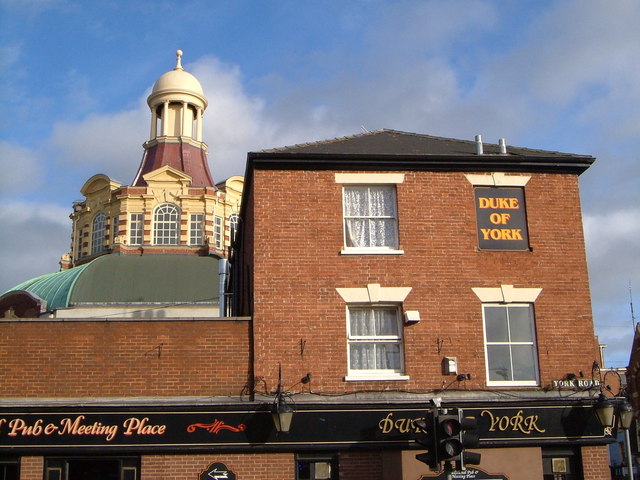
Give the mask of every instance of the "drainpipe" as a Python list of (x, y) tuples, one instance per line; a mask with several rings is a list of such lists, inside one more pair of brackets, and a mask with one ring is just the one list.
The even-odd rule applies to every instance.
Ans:
[(219, 260), (219, 299), (220, 317), (226, 317), (226, 308), (227, 310), (226, 301), (226, 288), (228, 272), (228, 261), (225, 257)]

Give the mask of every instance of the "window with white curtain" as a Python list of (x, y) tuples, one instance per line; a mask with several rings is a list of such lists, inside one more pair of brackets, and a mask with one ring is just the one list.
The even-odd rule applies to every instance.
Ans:
[(162, 204), (157, 207), (154, 213), (154, 245), (179, 245), (180, 229), (180, 214), (179, 210), (175, 205), (169, 204)]
[(400, 309), (396, 306), (348, 306), (348, 329), (349, 375), (368, 374), (402, 374), (404, 369), (403, 362), (402, 330), (400, 318)]
[(394, 185), (353, 185), (344, 187), (343, 194), (345, 245), (347, 249), (377, 249), (398, 250), (398, 242), (397, 211), (396, 204), (396, 189)]

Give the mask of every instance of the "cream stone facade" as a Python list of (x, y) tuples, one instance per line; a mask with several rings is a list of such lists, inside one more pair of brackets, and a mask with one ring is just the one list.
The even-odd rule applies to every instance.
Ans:
[(151, 138), (143, 144), (144, 154), (132, 186), (122, 185), (102, 173), (91, 177), (80, 190), (84, 199), (73, 204), (71, 244), (70, 252), (62, 256), (61, 267), (65, 269), (74, 267), (106, 253), (178, 253), (213, 254), (226, 257), (236, 230), (244, 179), (240, 176), (234, 176), (215, 185), (207, 164), (207, 146), (202, 140), (203, 115), (207, 105), (201, 85), (194, 76), (183, 70), (181, 63), (182, 52), (178, 50), (176, 67), (163, 75), (157, 80), (147, 100), (151, 115)]

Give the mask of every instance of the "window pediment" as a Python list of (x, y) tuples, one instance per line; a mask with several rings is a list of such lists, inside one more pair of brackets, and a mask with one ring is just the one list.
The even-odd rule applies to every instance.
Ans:
[(485, 186), (508, 187), (523, 187), (527, 184), (531, 177), (530, 176), (516, 175), (507, 175), (502, 172), (494, 172), (489, 174), (465, 174), (466, 179), (474, 186)]
[(517, 288), (512, 285), (502, 285), (499, 287), (491, 287), (487, 288), (481, 287), (472, 288), (473, 291), (482, 303), (516, 303), (520, 302), (527, 303), (534, 303), (541, 292), (543, 288)]

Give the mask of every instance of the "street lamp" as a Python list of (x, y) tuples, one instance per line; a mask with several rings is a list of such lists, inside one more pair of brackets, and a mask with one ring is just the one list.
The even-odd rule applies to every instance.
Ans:
[(278, 385), (276, 395), (272, 409), (272, 418), (277, 432), (282, 433), (288, 433), (290, 429), (291, 424), (294, 411), (290, 404), (287, 403), (285, 399), (286, 395), (282, 392), (281, 371), (281, 364), (279, 364), (279, 374)]
[(607, 428), (611, 429), (614, 425), (614, 418), (615, 406), (605, 395), (601, 393), (598, 398), (595, 407), (596, 414), (600, 423), (605, 429)]
[(620, 405), (618, 413), (618, 427), (624, 431), (626, 448), (627, 465), (629, 474), (629, 479), (633, 480), (633, 469), (631, 449), (629, 430), (633, 420), (634, 415), (633, 408), (625, 399), (621, 405)]
[(624, 397), (615, 397), (621, 400), (617, 405), (608, 398), (602, 392), (595, 404), (595, 408), (596, 414), (601, 425), (606, 429), (612, 429), (616, 424), (616, 427), (623, 430), (625, 435), (626, 454), (626, 458), (629, 475), (629, 479), (633, 480), (633, 468), (629, 432), (634, 416), (633, 408)]
[(625, 400), (620, 406), (618, 414), (618, 427), (627, 430), (629, 429), (633, 420), (634, 414), (633, 409), (629, 403)]
[(273, 405), (272, 414), (273, 421), (277, 432), (284, 433), (288, 433), (290, 429), (294, 410), (290, 405), (285, 402), (284, 395), (280, 392), (279, 392)]

